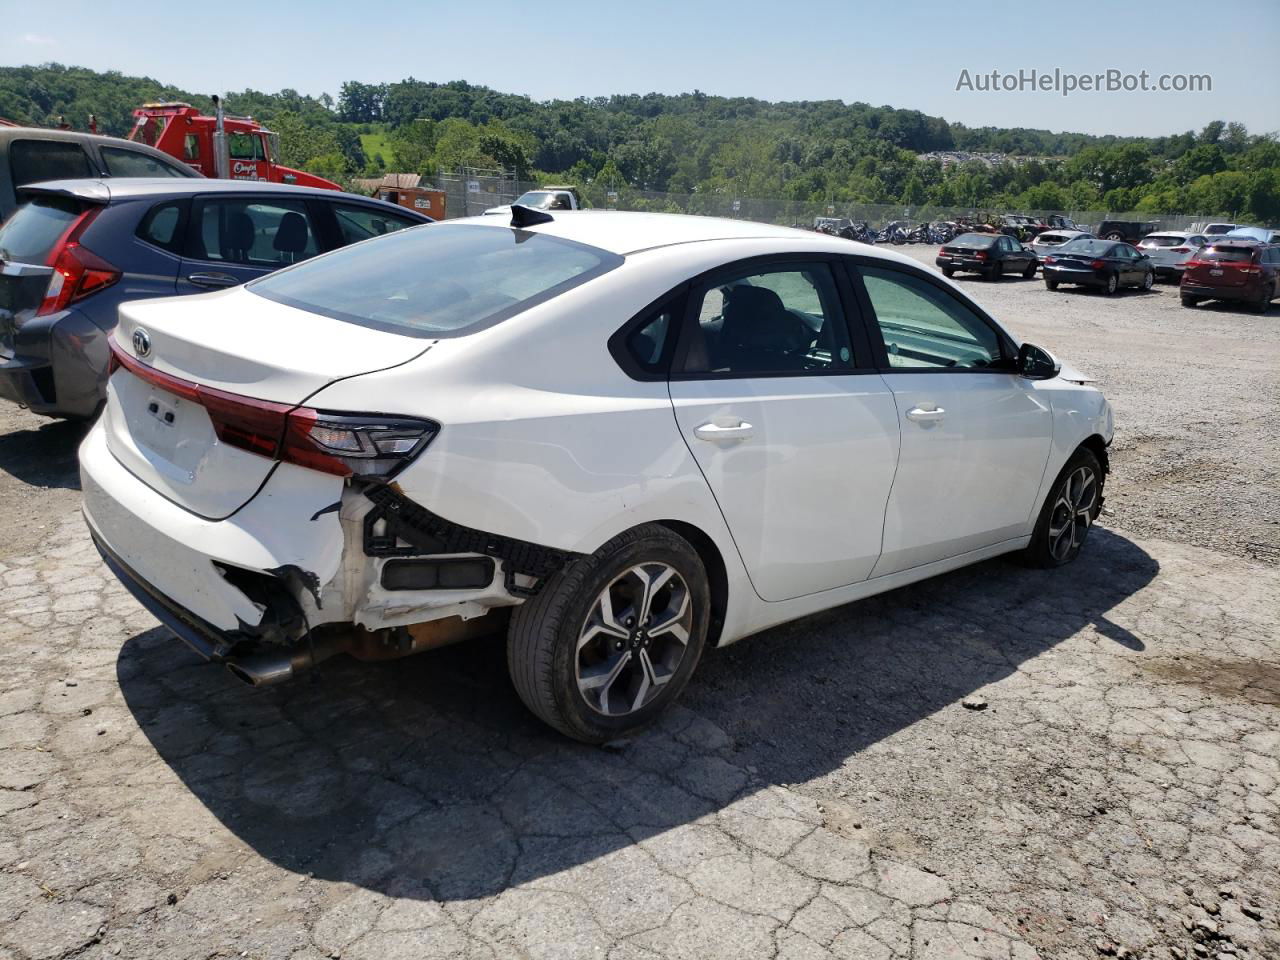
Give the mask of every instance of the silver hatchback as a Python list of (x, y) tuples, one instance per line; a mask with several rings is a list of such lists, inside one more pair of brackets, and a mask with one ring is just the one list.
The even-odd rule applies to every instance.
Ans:
[(1209, 242), (1204, 235), (1180, 231), (1163, 231), (1147, 235), (1138, 245), (1139, 250), (1150, 258), (1157, 277), (1176, 281), (1180, 280), (1187, 261), (1191, 259)]

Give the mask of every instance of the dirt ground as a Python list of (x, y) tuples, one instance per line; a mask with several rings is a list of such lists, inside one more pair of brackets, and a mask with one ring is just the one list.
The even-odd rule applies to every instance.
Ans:
[[(1028, 571), (1000, 559), (779, 628), (707, 657), (669, 721), (634, 741), (605, 751), (564, 742), (524, 713), (505, 676), (501, 642), (479, 642), (384, 666), (332, 660), (314, 681), (251, 692), (174, 642), (103, 570), (79, 522), (75, 451), (80, 429), (0, 406), (0, 958), (420, 958), (430, 957), (949, 958), (1280, 958), (1280, 481), (1280, 445), (1272, 410), (1280, 396), (1280, 305), (1264, 317), (1213, 307), (1182, 309), (1171, 287), (1108, 298), (1011, 278), (994, 285), (973, 278), (962, 283), (1016, 332), (1097, 378), (1114, 405), (1117, 427), (1105, 514), (1076, 565), (1058, 572)], [(933, 249), (903, 248), (931, 266)]]

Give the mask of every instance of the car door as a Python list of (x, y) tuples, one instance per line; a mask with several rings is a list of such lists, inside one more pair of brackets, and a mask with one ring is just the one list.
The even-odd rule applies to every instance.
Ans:
[(893, 396), (872, 365), (864, 338), (855, 357), (845, 310), (853, 302), (848, 277), (828, 258), (755, 261), (722, 271), (691, 286), (669, 383), (677, 424), (717, 501), (755, 589), (762, 600), (780, 601), (861, 581), (869, 576), (879, 556), (883, 519), (898, 454), (899, 433)]
[(1026, 535), (1050, 449), (1053, 414), (1044, 394), (1015, 373), (1016, 345), (974, 306), (920, 272), (864, 260), (854, 270), (854, 281), (860, 284), (881, 374), (894, 396), (901, 434), (901, 454), (885, 517), (882, 553), (872, 575), (881, 576), (958, 555)]
[(178, 280), (178, 292), (184, 294), (234, 286), (319, 253), (321, 249), (316, 223), (306, 199), (279, 194), (246, 194), (206, 195), (193, 198), (186, 238), (186, 248)]

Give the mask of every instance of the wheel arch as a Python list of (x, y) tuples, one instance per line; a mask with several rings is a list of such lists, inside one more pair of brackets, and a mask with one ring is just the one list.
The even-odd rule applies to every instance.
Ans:
[(1077, 449), (1084, 448), (1089, 450), (1097, 457), (1105, 475), (1110, 473), (1109, 454), (1106, 440), (1099, 434), (1095, 433), (1086, 438), (1078, 445)]
[(712, 537), (696, 526), (688, 522), (670, 519), (655, 521), (659, 525), (665, 527), (690, 543), (698, 554), (706, 571), (711, 597), (711, 618), (708, 626), (707, 645), (711, 647), (718, 645), (724, 627), (728, 604), (728, 573), (723, 556)]

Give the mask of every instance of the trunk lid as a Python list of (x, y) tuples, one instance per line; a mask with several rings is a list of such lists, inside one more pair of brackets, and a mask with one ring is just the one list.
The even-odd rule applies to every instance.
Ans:
[(251, 499), (269, 476), (277, 460), (269, 442), (256, 453), (227, 443), (219, 436), (229, 416), (268, 436), (287, 412), (333, 381), (398, 365), (420, 355), (432, 341), (375, 330), (277, 303), (239, 288), (210, 294), (142, 301), (122, 305), (113, 347), (128, 363), (112, 372), (104, 415), (108, 446), (116, 458), (133, 474), (171, 501), (207, 519), (224, 519)]
[(36, 314), (49, 291), (54, 272), (51, 264), (60, 245), (91, 205), (78, 198), (56, 195), (35, 197), (17, 210), (0, 228), (0, 351), (10, 358), (14, 353), (14, 333), (18, 327)]

